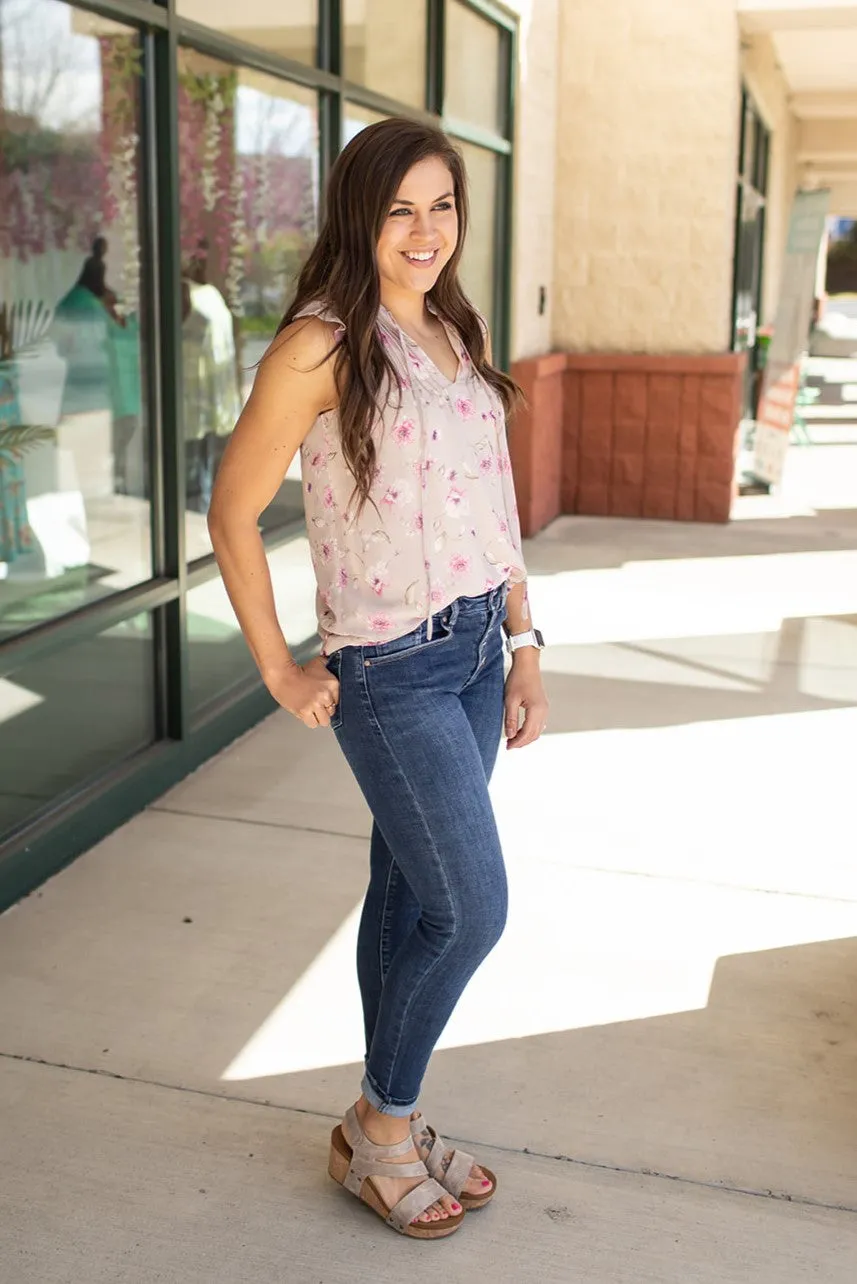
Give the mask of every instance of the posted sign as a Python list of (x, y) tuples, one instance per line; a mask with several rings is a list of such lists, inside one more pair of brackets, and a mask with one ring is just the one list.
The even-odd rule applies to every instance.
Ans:
[(830, 192), (825, 190), (797, 193), (793, 204), (773, 335), (767, 356), (754, 439), (753, 473), (761, 480), (774, 485), (781, 481), (800, 381), (800, 363), (807, 345), (814, 299), (818, 259), (829, 206)]

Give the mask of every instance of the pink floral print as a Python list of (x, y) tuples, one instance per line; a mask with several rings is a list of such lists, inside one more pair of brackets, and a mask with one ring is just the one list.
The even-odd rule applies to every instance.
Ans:
[(445, 508), (447, 513), (451, 515), (463, 515), (469, 513), (469, 507), (466, 496), (464, 491), (458, 487), (454, 486), (449, 489), (446, 499)]
[(400, 444), (407, 444), (414, 440), (417, 430), (416, 425), (412, 419), (404, 419), (393, 428), (393, 438)]
[[(377, 322), (380, 339), (401, 383), (401, 396), (382, 409), (375, 436), (376, 462), (369, 502), (360, 511), (353, 501), (354, 481), (342, 457), (336, 411), (321, 414), (309, 432), (300, 455), (310, 549), (319, 591), (319, 628), (325, 656), (343, 645), (359, 646), (403, 636), (457, 597), (481, 595), (507, 580), (516, 583), (526, 578), (502, 405), (496, 393), (479, 377), (454, 329), (446, 329), (459, 361), (458, 375), (451, 381), (398, 326), (383, 306)], [(316, 303), (303, 311), (337, 321), (337, 317)]]
[(380, 596), (388, 585), (390, 581), (388, 564), (382, 562), (367, 570), (366, 579), (370, 587), (375, 594)]
[(386, 490), (381, 502), (390, 508), (407, 505), (412, 498), (412, 491), (410, 487), (404, 479), (400, 479), (390, 484)]

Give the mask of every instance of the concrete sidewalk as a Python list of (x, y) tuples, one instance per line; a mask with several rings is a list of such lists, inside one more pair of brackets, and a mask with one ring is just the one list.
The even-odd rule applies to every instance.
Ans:
[(442, 1132), (463, 1141), (498, 1172), (503, 1191), (451, 1241), (421, 1246), (397, 1237), (326, 1178), (328, 1131), (358, 1090), (361, 1029), (352, 957), (366, 862), (367, 811), (329, 733), (309, 733), (277, 714), (0, 919), (1, 1284), (332, 1284), (336, 1281), (400, 1281), (424, 1265), (444, 1279), (652, 1284), (851, 1284), (857, 1270), (857, 876), (853, 798), (857, 701), (857, 512), (744, 500), (728, 529), (564, 518), (528, 546), (535, 616), (551, 642), (545, 665), (552, 704), (549, 734), (527, 752), (502, 755), (492, 787), (508, 860), (513, 905), (507, 934), (460, 1003), (430, 1070), (423, 1107)]

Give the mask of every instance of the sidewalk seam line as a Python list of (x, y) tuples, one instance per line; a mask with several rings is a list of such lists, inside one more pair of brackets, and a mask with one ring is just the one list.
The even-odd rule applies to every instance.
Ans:
[[(533, 1150), (527, 1147), (518, 1148), (497, 1143), (450, 1137), (446, 1140), (462, 1141), (465, 1145), (570, 1164), (576, 1167), (635, 1176), (642, 1176), (725, 1193), (746, 1196), (830, 1211), (857, 1214), (857, 1208), (844, 1204), (828, 1203), (805, 1196), (793, 1196), (784, 1191), (746, 1188), (663, 1172), (655, 1169), (637, 1168)], [(317, 1110), (276, 1103), (266, 1099), (249, 1098), (108, 1071), (103, 1069), (50, 1061), (44, 1058), (0, 1051), (0, 1060), (39, 1065), (182, 1093), (200, 1096), (213, 1100), (266, 1108), (323, 1119), (338, 1120), (340, 1116)]]
[(206, 819), (230, 823), (251, 825), (270, 828), (322, 834), (361, 841), (368, 841), (369, 835), (321, 828), (293, 823), (269, 821), (246, 817), (190, 811), (154, 805), (149, 805), (141, 814), (151, 812), (163, 815), (175, 815), (191, 818)]
[[(541, 864), (574, 872), (591, 873), (619, 877), (627, 877), (675, 883), (693, 887), (713, 888), (756, 895), (782, 896), (800, 899), (808, 899), (840, 904), (857, 905), (857, 897), (834, 896), (816, 892), (773, 888), (687, 877), (683, 875), (578, 864), (567, 865), (558, 861), (542, 860)], [(144, 812), (172, 815), (279, 829), (321, 834), (360, 841), (368, 841), (369, 835), (352, 833), (284, 822), (276, 822), (243, 817), (182, 810), (154, 805), (149, 805)]]

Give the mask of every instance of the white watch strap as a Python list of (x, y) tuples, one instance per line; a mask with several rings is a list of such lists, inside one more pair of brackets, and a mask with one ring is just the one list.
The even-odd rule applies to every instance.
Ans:
[(510, 636), (507, 638), (509, 650), (513, 651), (521, 647), (528, 646), (533, 646), (538, 647), (538, 640), (533, 629), (526, 632)]

